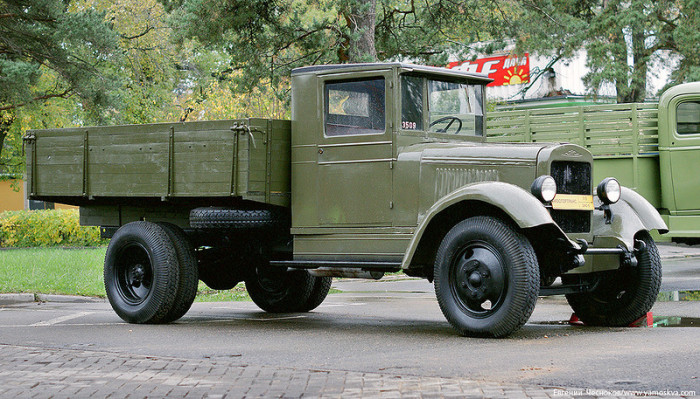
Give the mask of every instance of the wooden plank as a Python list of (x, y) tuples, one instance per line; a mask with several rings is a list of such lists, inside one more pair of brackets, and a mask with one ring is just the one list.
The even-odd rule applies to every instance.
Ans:
[(186, 184), (190, 183), (194, 184), (201, 183), (215, 183), (228, 184), (230, 178), (230, 174), (226, 172), (221, 172), (219, 173), (210, 173), (206, 174), (190, 173), (188, 174), (182, 173), (175, 176), (174, 181), (177, 183), (181, 183)]

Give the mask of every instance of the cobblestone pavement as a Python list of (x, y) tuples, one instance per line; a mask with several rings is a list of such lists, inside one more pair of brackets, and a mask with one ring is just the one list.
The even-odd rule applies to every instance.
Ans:
[(225, 360), (203, 359), (199, 360), (120, 354), (68, 349), (51, 349), (5, 345), (0, 345), (0, 397), (5, 398), (94, 398), (98, 397), (121, 398), (167, 397), (206, 398), (413, 398), (457, 398), (478, 397), (539, 398), (562, 397), (562, 391), (551, 388), (458, 379), (329, 370), (314, 370), (238, 364)]

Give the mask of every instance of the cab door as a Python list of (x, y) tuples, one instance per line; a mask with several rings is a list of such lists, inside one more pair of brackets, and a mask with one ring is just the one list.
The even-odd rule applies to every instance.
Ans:
[(392, 220), (392, 138), (391, 73), (374, 73), (359, 75), (355, 73), (351, 79), (332, 75), (322, 77), (323, 127), (318, 145), (318, 212), (320, 225), (331, 227), (353, 227), (391, 226)]
[(685, 211), (700, 210), (700, 150), (700, 93), (692, 96), (684, 96), (670, 102), (669, 117), (669, 130), (671, 137), (668, 149), (670, 157), (672, 182), (676, 211)]

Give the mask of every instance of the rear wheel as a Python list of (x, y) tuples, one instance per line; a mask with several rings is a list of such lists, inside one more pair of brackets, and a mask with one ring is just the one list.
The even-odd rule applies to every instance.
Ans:
[(132, 323), (166, 323), (176, 301), (179, 284), (179, 265), (177, 252), (168, 234), (163, 227), (151, 222), (139, 221), (126, 224), (117, 231), (111, 240), (106, 253), (104, 271), (104, 278), (106, 293), (112, 307), (123, 320)]
[[(655, 243), (647, 232), (638, 233), (636, 238), (644, 242), (646, 248), (638, 256), (638, 263), (636, 267), (622, 266), (617, 270), (600, 274), (591, 292), (576, 294), (567, 294), (566, 297), (573, 310), (580, 320), (589, 325), (608, 326), (627, 326), (644, 316), (652, 307), (658, 295), (660, 288), (662, 271), (660, 257)], [(572, 276), (563, 276), (565, 282), (573, 278)]]
[(529, 242), (523, 235), (496, 218), (480, 216), (467, 219), (454, 226), (443, 239), (437, 254), (434, 273), (434, 282), (437, 298), (442, 312), (455, 329), (465, 336), (505, 336), (519, 329), (529, 318), (534, 308), (539, 290), (539, 271), (534, 250)]
[(286, 269), (274, 268), (267, 265), (258, 265), (245, 281), (247, 291), (254, 303), (266, 312), (277, 313), (300, 312), (308, 311), (308, 305), (314, 286), (314, 277), (304, 270), (287, 271)]
[(198, 280), (197, 262), (192, 244), (190, 240), (182, 229), (170, 223), (158, 223), (165, 230), (172, 242), (176, 251), (179, 265), (179, 283), (174, 304), (164, 321), (168, 322), (176, 320), (185, 315), (190, 308), (197, 294)]

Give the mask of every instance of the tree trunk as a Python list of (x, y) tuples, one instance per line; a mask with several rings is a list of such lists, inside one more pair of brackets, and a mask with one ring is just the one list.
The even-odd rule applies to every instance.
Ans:
[[(1, 129), (3, 128), (1, 126), (0, 129), (0, 159), (1, 161), (2, 157), (3, 147), (5, 138), (7, 135), (7, 133)], [(0, 161), (0, 173), (2, 170), (2, 162)]]
[(376, 5), (376, 0), (352, 0), (346, 17), (347, 22), (351, 32), (351, 36), (349, 42), (348, 61), (352, 63), (363, 62), (373, 62), (377, 60), (376, 54), (375, 43)]
[(639, 26), (632, 26), (632, 49), (633, 67), (630, 85), (630, 89), (629, 102), (643, 102), (646, 96), (646, 85), (648, 65), (648, 61), (647, 50), (644, 43), (645, 37), (643, 27)]

